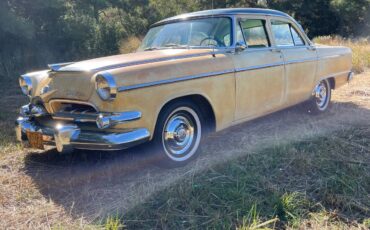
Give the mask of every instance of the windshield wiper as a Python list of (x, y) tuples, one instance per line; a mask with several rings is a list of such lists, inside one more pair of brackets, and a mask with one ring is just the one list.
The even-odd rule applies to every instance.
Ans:
[(170, 43), (166, 44), (162, 47), (149, 47), (144, 49), (144, 51), (149, 51), (162, 49), (171, 48), (188, 48), (188, 46), (186, 45), (182, 45), (173, 43)]
[(182, 45), (174, 43), (167, 43), (169, 44), (165, 44), (164, 47), (179, 48), (188, 48), (188, 46), (186, 45)]
[(144, 51), (150, 51), (160, 49), (157, 47), (147, 47), (149, 48), (145, 48)]

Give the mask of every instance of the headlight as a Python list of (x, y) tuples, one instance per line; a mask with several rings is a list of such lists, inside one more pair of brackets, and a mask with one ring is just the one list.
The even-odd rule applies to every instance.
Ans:
[(21, 76), (19, 79), (19, 84), (23, 93), (28, 96), (32, 95), (31, 94), (32, 88), (32, 81), (30, 77), (25, 76)]
[(106, 101), (107, 100), (113, 100), (116, 98), (117, 90), (116, 84), (114, 79), (112, 75), (105, 73), (101, 75), (97, 75), (95, 80), (95, 84), (97, 92), (101, 99)]

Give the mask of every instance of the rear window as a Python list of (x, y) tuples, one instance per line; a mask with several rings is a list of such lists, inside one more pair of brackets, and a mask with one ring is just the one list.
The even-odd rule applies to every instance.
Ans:
[(271, 22), (272, 32), (274, 35), (277, 46), (300, 46), (305, 45), (304, 41), (297, 31), (296, 30), (290, 23), (276, 20), (272, 20)]
[(266, 22), (265, 20), (255, 19), (245, 19), (247, 20), (242, 20), (241, 19), (240, 24), (245, 41), (249, 49), (250, 48), (261, 48), (268, 47), (270, 46), (270, 42), (268, 38), (266, 27)]

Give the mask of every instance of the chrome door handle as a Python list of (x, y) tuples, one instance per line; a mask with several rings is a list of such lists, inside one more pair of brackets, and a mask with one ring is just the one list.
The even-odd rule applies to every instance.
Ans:
[(271, 52), (281, 53), (281, 49), (275, 48), (273, 48), (272, 47)]

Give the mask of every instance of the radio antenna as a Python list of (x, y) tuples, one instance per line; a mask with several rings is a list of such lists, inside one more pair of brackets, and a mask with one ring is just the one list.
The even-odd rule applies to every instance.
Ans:
[[(214, 23), (217, 22), (213, 19), (215, 18), (214, 15), (214, 0), (212, 0), (212, 16)], [(216, 46), (212, 45), (213, 48), (212, 51), (213, 49), (212, 54), (214, 58), (215, 56), (215, 47)], [(215, 36), (215, 32), (216, 32), (215, 30), (213, 36)], [(216, 30), (216, 28), (217, 28), (214, 24)], [(209, 44), (210, 46), (210, 43)]]

